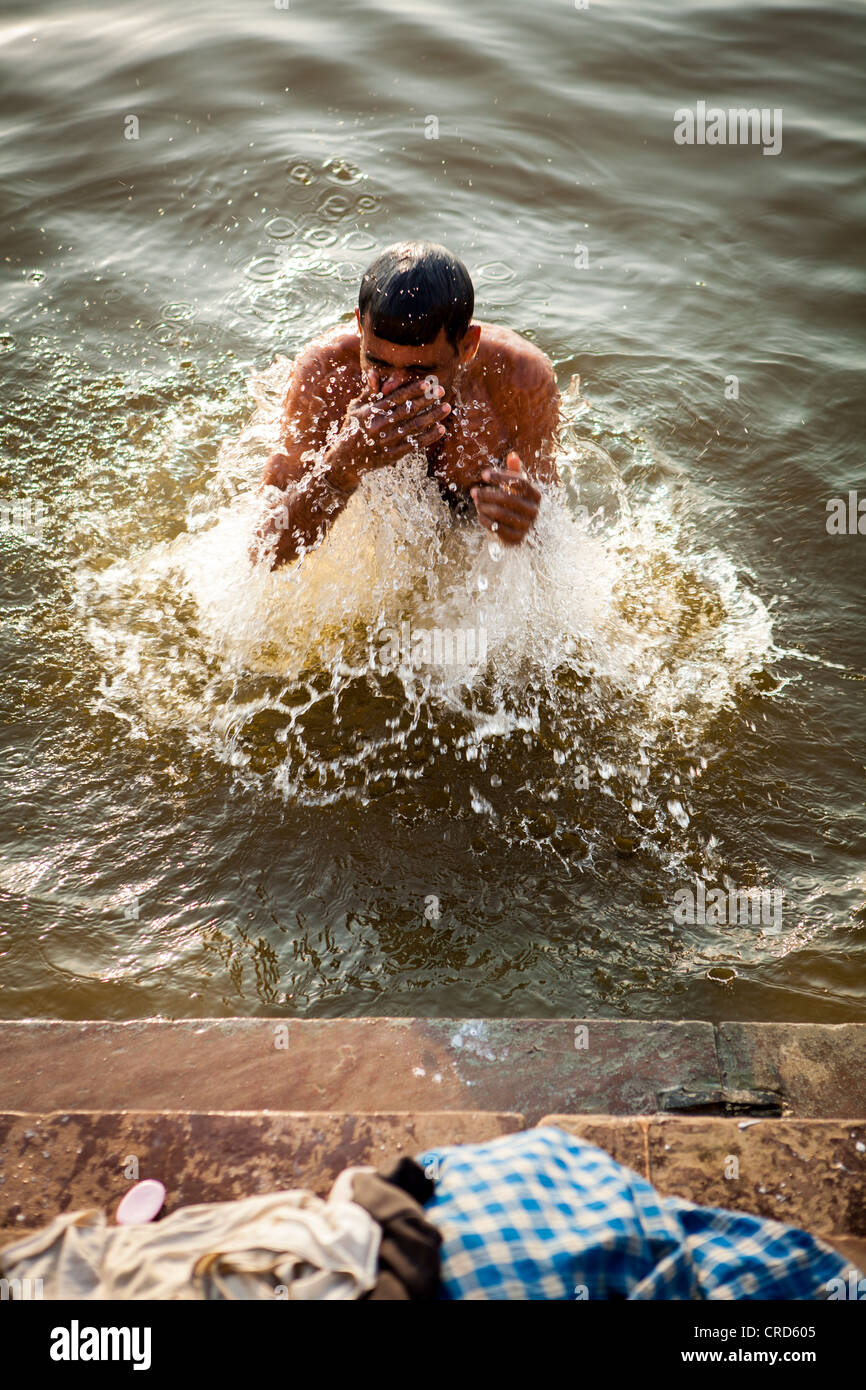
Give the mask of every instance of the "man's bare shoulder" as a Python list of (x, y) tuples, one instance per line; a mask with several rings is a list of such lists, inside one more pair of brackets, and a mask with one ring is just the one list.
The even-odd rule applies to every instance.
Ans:
[(488, 378), (501, 379), (503, 385), (512, 390), (533, 392), (557, 390), (554, 368), (547, 355), (535, 345), (515, 331), (502, 325), (481, 323), (482, 331), (477, 357), (479, 364)]
[(296, 388), (315, 383), (322, 379), (332, 377), (347, 369), (358, 369), (360, 360), (360, 340), (357, 332), (341, 324), (322, 332), (305, 345), (297, 354), (292, 363), (292, 381)]
[(284, 440), (304, 438), (322, 439), (334, 420), (340, 418), (350, 400), (356, 395), (360, 385), (359, 336), (343, 325), (339, 325), (316, 336), (299, 351), (293, 360), (286, 384), (282, 417), (282, 435)]

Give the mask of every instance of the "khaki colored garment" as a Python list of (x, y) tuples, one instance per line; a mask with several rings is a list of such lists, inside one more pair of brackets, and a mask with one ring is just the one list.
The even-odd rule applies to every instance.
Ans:
[(38, 1233), (0, 1250), (0, 1273), (7, 1278), (42, 1279), (43, 1298), (98, 1300), (121, 1299), (185, 1300), (286, 1298), (296, 1300), (357, 1299), (375, 1287), (382, 1228), (360, 1204), (331, 1195), (327, 1202), (305, 1191), (290, 1191), (221, 1203), (203, 1204), (181, 1208), (157, 1223), (111, 1227), (100, 1210), (63, 1214)]

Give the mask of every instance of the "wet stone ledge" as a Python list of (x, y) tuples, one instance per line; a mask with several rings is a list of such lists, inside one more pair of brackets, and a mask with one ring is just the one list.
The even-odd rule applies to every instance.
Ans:
[(741, 1088), (775, 1091), (783, 1096), (787, 1113), (819, 1118), (852, 1115), (866, 1117), (866, 1024), (819, 1025), (780, 1023), (723, 1023), (717, 1028), (719, 1056), (724, 1086), (734, 1090)]
[(146, 1020), (120, 1022), (0, 1021), (0, 1109), (46, 1111), (69, 1109), (411, 1111), (477, 1110), (519, 1112), (533, 1125), (544, 1113), (654, 1114), (660, 1112), (828, 1117), (866, 1116), (866, 1024), (712, 1024), (692, 1021), (552, 1020), (340, 1018), (324, 1020), (264, 1019)]
[(22, 1230), (42, 1226), (59, 1213), (97, 1206), (111, 1215), (134, 1181), (155, 1177), (167, 1186), (166, 1212), (194, 1203), (222, 1201), (291, 1188), (305, 1188), (325, 1197), (337, 1176), (349, 1165), (379, 1165), (401, 1154), (417, 1155), (433, 1146), (482, 1142), (525, 1127), (523, 1116), (485, 1113), (370, 1114), (223, 1112), (114, 1112), (96, 1111), (46, 1114), (0, 1113), (0, 1229), (6, 1242)]
[(486, 1110), (522, 1113), (530, 1124), (549, 1111), (625, 1114), (657, 1112), (660, 1092), (672, 1086), (718, 1089), (721, 1083), (715, 1036), (711, 1024), (590, 1020), (442, 1020), (398, 1019), (137, 1021), (124, 1023), (31, 1021), (0, 1024), (0, 1108), (8, 1110), (113, 1109), (400, 1111)]

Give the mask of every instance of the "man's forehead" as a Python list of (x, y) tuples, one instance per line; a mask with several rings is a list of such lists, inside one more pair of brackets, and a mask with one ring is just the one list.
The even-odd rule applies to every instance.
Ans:
[(445, 365), (454, 357), (454, 350), (443, 328), (432, 343), (417, 346), (397, 344), (374, 334), (367, 324), (363, 324), (363, 344), (367, 355), (375, 357), (396, 367)]

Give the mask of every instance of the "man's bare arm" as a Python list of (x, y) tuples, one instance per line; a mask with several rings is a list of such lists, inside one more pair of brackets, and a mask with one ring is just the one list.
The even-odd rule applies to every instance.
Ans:
[(318, 542), (348, 502), (365, 472), (394, 463), (414, 448), (428, 448), (444, 434), (443, 420), (450, 410), (439, 387), (433, 395), (423, 380), (382, 392), (376, 378), (335, 417), (326, 387), (333, 368), (321, 349), (313, 346), (300, 356), (293, 367), (284, 410), (284, 448), (268, 458), (261, 480), (266, 502), (252, 557), (257, 560), (266, 552), (274, 569)]
[(481, 483), (470, 489), (480, 524), (507, 545), (518, 545), (525, 539), (536, 519), (542, 495), (536, 483), (557, 483), (556, 448), (558, 439), (560, 398), (552, 366), (542, 354), (533, 352), (515, 364), (512, 400), (516, 403), (518, 413), (512, 424), (511, 445), (500, 468), (484, 468), (481, 473)]

